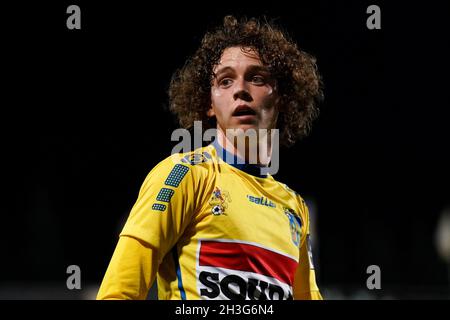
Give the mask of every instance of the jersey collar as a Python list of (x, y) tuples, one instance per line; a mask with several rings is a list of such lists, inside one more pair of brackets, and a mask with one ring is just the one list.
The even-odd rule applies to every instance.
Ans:
[(218, 155), (223, 161), (234, 167), (251, 175), (262, 178), (266, 178), (268, 174), (261, 174), (261, 166), (256, 165), (247, 163), (241, 158), (234, 154), (223, 148), (218, 142), (216, 138), (211, 144), (215, 148)]

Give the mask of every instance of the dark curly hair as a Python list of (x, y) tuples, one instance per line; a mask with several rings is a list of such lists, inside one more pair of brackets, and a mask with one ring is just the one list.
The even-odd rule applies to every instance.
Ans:
[(221, 27), (205, 34), (200, 47), (181, 69), (177, 70), (172, 77), (169, 90), (169, 108), (178, 118), (181, 126), (185, 128), (192, 128), (194, 121), (202, 121), (203, 130), (216, 126), (216, 118), (208, 118), (206, 113), (211, 104), (211, 84), (214, 76), (213, 69), (218, 63), (224, 50), (230, 47), (241, 47), (254, 49), (277, 83), (280, 110), (277, 126), (280, 130), (280, 139), (282, 144), (288, 146), (293, 144), (297, 140), (307, 135), (313, 121), (318, 115), (317, 105), (323, 98), (321, 81), (314, 57), (299, 49), (295, 43), (284, 33), (266, 20), (262, 21), (254, 18), (248, 19), (243, 17), (239, 22), (234, 16), (226, 16)]

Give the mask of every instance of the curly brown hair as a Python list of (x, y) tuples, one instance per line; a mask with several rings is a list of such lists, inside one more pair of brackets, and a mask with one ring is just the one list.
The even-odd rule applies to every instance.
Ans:
[(316, 66), (316, 59), (309, 54), (299, 49), (295, 43), (284, 33), (267, 20), (261, 21), (255, 18), (248, 19), (244, 17), (239, 22), (234, 16), (225, 16), (223, 25), (210, 32), (206, 33), (202, 40), (200, 47), (192, 57), (188, 59), (184, 67), (176, 71), (172, 78), (169, 89), (169, 108), (178, 118), (181, 126), (185, 128), (192, 128), (194, 121), (202, 121), (203, 130), (216, 127), (216, 118), (208, 118), (207, 111), (211, 105), (211, 84), (214, 76), (213, 69), (218, 63), (224, 50), (230, 47), (252, 48), (258, 53), (262, 63), (266, 66), (277, 84), (280, 110), (277, 126), (280, 130), (280, 139), (282, 144), (288, 146), (308, 134), (313, 120), (318, 116), (318, 103), (323, 99), (322, 82)]

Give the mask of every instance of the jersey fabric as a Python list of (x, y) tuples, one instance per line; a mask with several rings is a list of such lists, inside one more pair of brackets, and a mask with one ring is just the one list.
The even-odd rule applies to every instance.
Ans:
[[(156, 273), (158, 288), (158, 299), (242, 299), (259, 300), (322, 299), (316, 284), (309, 241), (309, 216), (304, 200), (295, 192), (269, 175), (261, 176), (259, 167), (247, 164), (239, 164), (236, 158), (216, 142), (189, 153), (172, 155), (161, 162), (149, 173), (142, 186), (137, 200), (120, 235), (120, 239), (97, 298), (106, 298), (109, 290), (135, 290), (126, 286), (126, 280), (141, 276), (151, 285), (155, 276), (141, 273)], [(127, 262), (140, 261), (144, 264), (149, 264), (145, 249), (152, 252), (151, 263), (137, 271), (127, 266)], [(120, 256), (126, 257), (126, 261), (121, 260)], [(128, 296), (139, 295), (132, 292)]]

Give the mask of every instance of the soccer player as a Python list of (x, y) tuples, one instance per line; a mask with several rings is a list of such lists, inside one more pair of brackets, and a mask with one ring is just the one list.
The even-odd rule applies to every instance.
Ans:
[(202, 121), (204, 128), (217, 128), (217, 137), (211, 144), (187, 153), (177, 153), (165, 159), (152, 169), (142, 185), (138, 198), (121, 233), (115, 250), (98, 293), (97, 299), (146, 299), (149, 289), (157, 278), (158, 299), (246, 299), (255, 300), (322, 299), (316, 283), (310, 245), (308, 209), (300, 195), (261, 170), (269, 165), (272, 154), (273, 142), (270, 138), (257, 148), (268, 152), (259, 153), (254, 164), (249, 161), (249, 139), (241, 149), (236, 144), (236, 136), (226, 134), (229, 129), (253, 130), (257, 133), (279, 129), (281, 142), (288, 146), (307, 134), (312, 121), (317, 116), (317, 105), (322, 96), (321, 85), (314, 58), (302, 51), (281, 31), (269, 23), (253, 19), (238, 20), (228, 15), (221, 26), (205, 35), (198, 50), (173, 77), (169, 92), (171, 109), (178, 117), (182, 126), (189, 129), (195, 121)]

